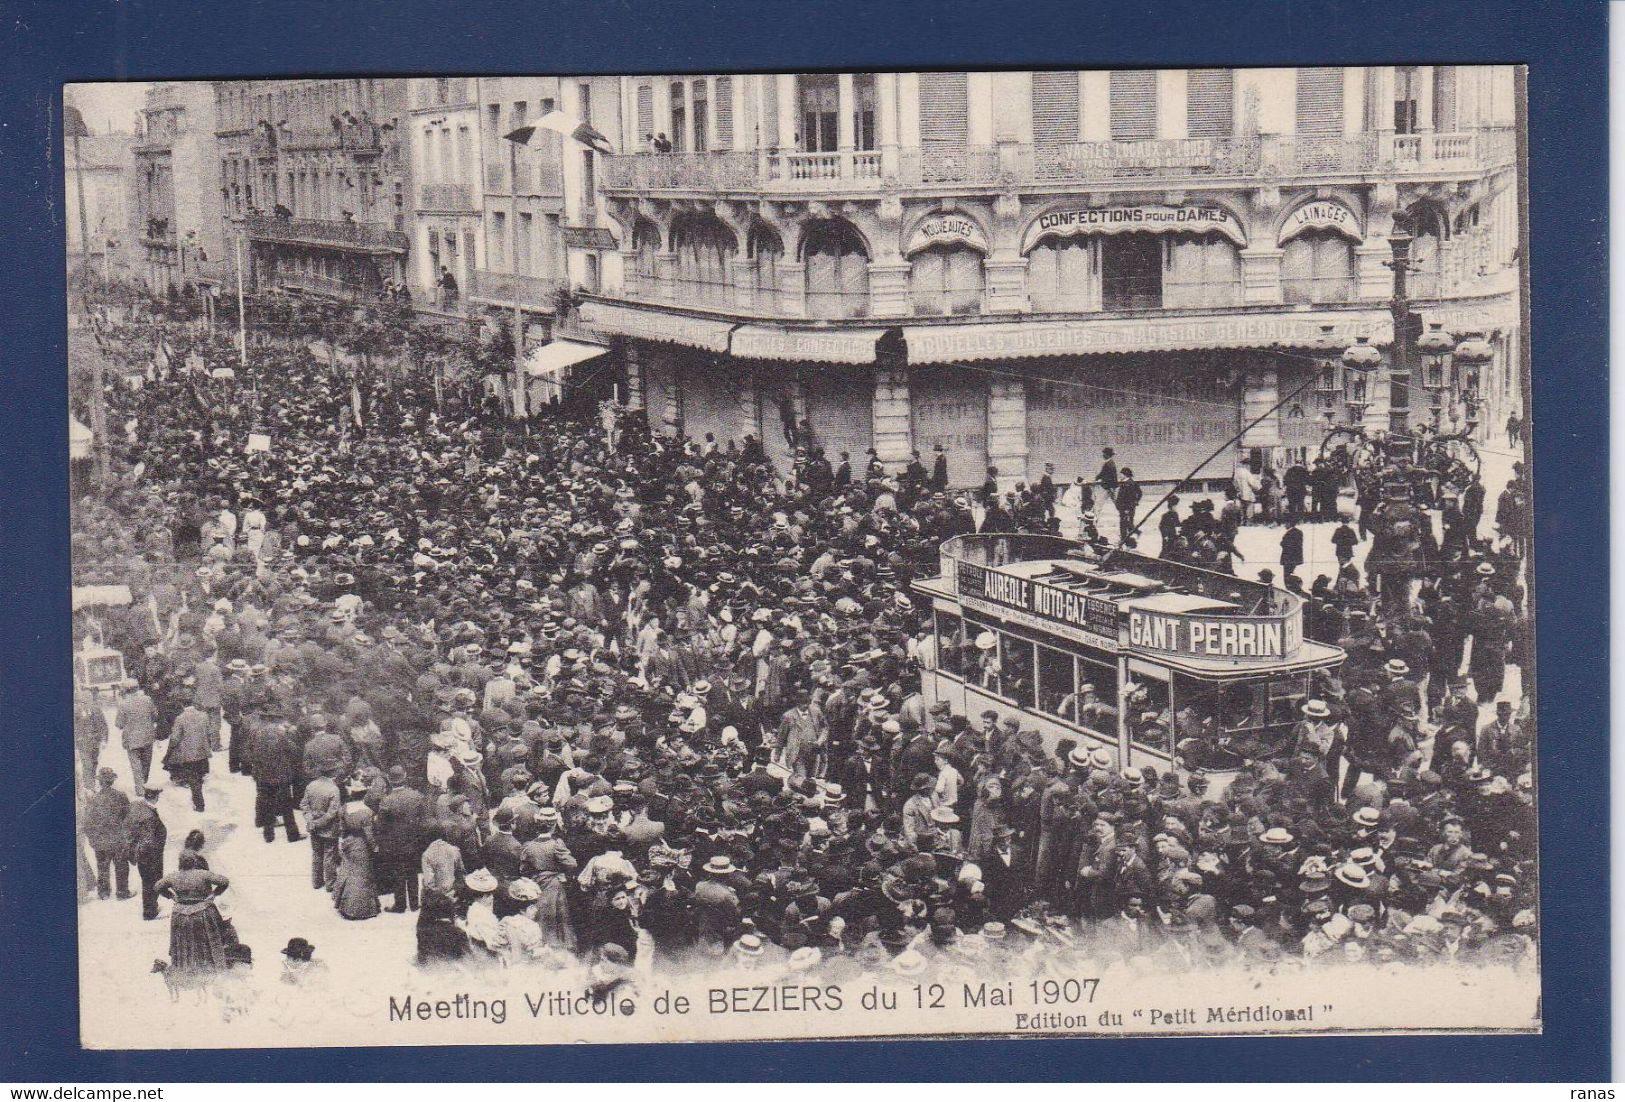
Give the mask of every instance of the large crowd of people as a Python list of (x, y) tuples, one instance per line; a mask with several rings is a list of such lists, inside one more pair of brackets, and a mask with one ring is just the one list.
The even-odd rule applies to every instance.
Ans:
[[(82, 820), (104, 898), (135, 869), (146, 919), (172, 898), (171, 976), (204, 981), (246, 955), (211, 901), (234, 890), (193, 844), (170, 870), (156, 801), (157, 765), (203, 809), (210, 770), (249, 776), (264, 844), (309, 846), (310, 883), (345, 921), (415, 910), (417, 962), (426, 967), (586, 962), (602, 977), (767, 961), (808, 973), (869, 968), (913, 975), (997, 958), (1147, 960), (1171, 970), (1239, 964), (1287, 968), (1317, 961), (1533, 961), (1536, 842), (1530, 716), (1500, 692), (1507, 665), (1528, 660), (1519, 545), (1451, 527), (1404, 587), (1393, 572), (1371, 593), (1352, 560), (1313, 586), (1309, 633), (1348, 651), (1284, 744), (1225, 773), (1124, 767), (1110, 748), (1041, 738), (1014, 709), (961, 717), (921, 696), (919, 668), (934, 660), (929, 609), (909, 583), (935, 573), (941, 541), (976, 528), (1054, 530), (1062, 496), (1048, 479), (1013, 492), (950, 490), (918, 461), (902, 472), (830, 462), (810, 425), (785, 425), (797, 466), (775, 471), (759, 440), (695, 441), (652, 433), (640, 411), (545, 409), (518, 426), (470, 384), (441, 386), (405, 368), (361, 378), (290, 340), (255, 347), (251, 376), (219, 379), (207, 369), (236, 355), (206, 330), (144, 319), (113, 327), (103, 344), (123, 361), (107, 383), (113, 483), (77, 501), (73, 533), (75, 582), (130, 585), (132, 603), (80, 617), (75, 630), (123, 653), (127, 674), (110, 712), (88, 703), (75, 712), (87, 789)], [(1153, 520), (1214, 568), (1235, 538), (1206, 507), (1181, 515), (1177, 501)], [(108, 739), (127, 752), (134, 790), (93, 766)], [(1404, 523), (1432, 534), (1431, 514), (1408, 504)], [(309, 965), (304, 937), (284, 953)]]

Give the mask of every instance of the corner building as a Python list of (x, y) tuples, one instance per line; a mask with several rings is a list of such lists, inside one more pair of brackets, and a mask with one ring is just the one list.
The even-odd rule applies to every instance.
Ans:
[[(619, 256), (585, 297), (581, 320), (624, 347), (629, 389), (658, 429), (725, 441), (755, 434), (774, 458), (787, 459), (786, 420), (806, 421), (833, 460), (844, 449), (858, 466), (870, 446), (893, 469), (942, 445), (954, 485), (978, 485), (992, 465), (1006, 487), (1054, 464), (1057, 480), (1092, 474), (1106, 445), (1145, 482), (1177, 480), (1249, 421), (1313, 378), (1317, 382), (1203, 470), (1201, 479), (1226, 479), (1247, 453), (1271, 461), (1316, 450), (1332, 423), (1403, 429), (1424, 420), (1462, 423), (1461, 395), (1407, 356), (1393, 372), (1390, 249), (1396, 218), (1412, 226), (1411, 310), (1454, 333), (1481, 332), (1497, 352), (1478, 383), (1481, 433), (1520, 401), (1514, 369), (1518, 324), (1512, 70), (1506, 66), (620, 77), (621, 154), (602, 158), (599, 187)], [(1364, 336), (1384, 351), (1385, 368), (1371, 380), (1318, 369), (1314, 345)]]

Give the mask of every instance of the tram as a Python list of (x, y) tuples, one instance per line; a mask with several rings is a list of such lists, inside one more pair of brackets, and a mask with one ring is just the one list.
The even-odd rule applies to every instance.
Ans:
[(1345, 656), (1341, 648), (1303, 638), (1304, 599), (1288, 591), (1200, 568), (1045, 534), (978, 534), (955, 537), (941, 545), (939, 577), (915, 579), (912, 587), (933, 609), (934, 645), (921, 678), (928, 703), (943, 701), (973, 724), (988, 709), (1038, 731), (1050, 752), (1065, 738), (1087, 751), (1105, 750), (1116, 767), (1145, 766), (1211, 774), (1221, 784), (1247, 761), (1270, 756), (1287, 745), (1318, 675), (1337, 670)]

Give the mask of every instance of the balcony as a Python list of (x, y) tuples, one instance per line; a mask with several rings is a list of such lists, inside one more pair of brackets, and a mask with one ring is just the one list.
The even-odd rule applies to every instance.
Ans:
[(324, 126), (280, 129), (278, 143), (284, 150), (341, 150), (357, 153), (376, 153), (382, 150), (381, 132), (376, 124), (358, 122), (341, 126)]
[(473, 211), (475, 206), (471, 199), (468, 188), (461, 184), (425, 184), (420, 187), (418, 208), (429, 210)]
[(1074, 184), (1245, 178), (1255, 176), (1314, 178), (1358, 176), (1376, 173), (1419, 174), (1486, 171), (1512, 164), (1514, 150), (1512, 130), (1488, 128), (1472, 131), (1415, 135), (1285, 135), (1077, 142), (1038, 146), (1013, 142), (995, 146), (930, 146), (896, 150), (895, 157), (875, 151), (804, 152), (728, 151), (709, 153), (631, 154), (603, 157), (603, 189), (613, 192), (860, 192), (891, 188), (923, 188), (946, 184), (974, 187)]
[(384, 223), (300, 218), (280, 218), (273, 215), (251, 213), (245, 217), (245, 229), (250, 238), (258, 241), (281, 242), (368, 252), (405, 252), (408, 246), (408, 236)]
[(493, 305), (511, 307), (517, 301), (521, 307), (547, 312), (555, 310), (558, 304), (558, 292), (563, 285), (560, 281), (544, 277), (474, 269), (467, 292), (468, 299)]
[(301, 294), (349, 302), (359, 301), (376, 297), (376, 292), (337, 277), (318, 274), (286, 273), (274, 277), (277, 286), (284, 290), (296, 292)]

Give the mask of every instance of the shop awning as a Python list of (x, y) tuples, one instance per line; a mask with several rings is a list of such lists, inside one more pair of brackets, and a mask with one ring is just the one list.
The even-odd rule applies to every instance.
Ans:
[(734, 332), (730, 350), (734, 356), (747, 359), (854, 364), (872, 364), (875, 360), (876, 342), (885, 330), (878, 329), (797, 329), (772, 326), (745, 325)]
[(69, 436), (69, 443), (70, 459), (84, 459), (90, 457), (93, 438), (93, 433), (88, 427), (70, 415)]
[(597, 302), (586, 302), (580, 307), (579, 314), (582, 323), (602, 333), (623, 335), (650, 341), (673, 343), (719, 352), (728, 351), (730, 333), (735, 327), (735, 323)]
[(600, 346), (564, 340), (556, 340), (534, 347), (525, 354), (525, 373), (530, 376), (555, 376), (567, 368), (607, 354), (608, 350)]
[(1282, 312), (1174, 317), (1113, 317), (911, 326), (904, 329), (910, 365), (982, 360), (1112, 353), (1158, 352), (1221, 348), (1309, 347), (1322, 336), (1322, 326), (1331, 325), (1334, 339), (1348, 344), (1363, 335), (1379, 346), (1391, 343), (1392, 321), (1385, 311), (1363, 310), (1355, 311)]

